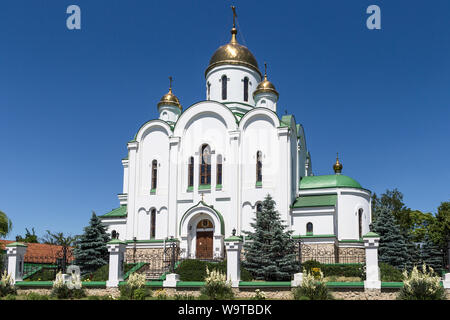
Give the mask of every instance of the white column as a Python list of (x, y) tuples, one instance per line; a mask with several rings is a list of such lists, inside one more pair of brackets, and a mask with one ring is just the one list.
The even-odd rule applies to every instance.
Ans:
[(240, 164), (239, 157), (240, 131), (236, 130), (237, 131), (229, 131), (230, 147), (230, 153), (227, 157), (227, 173), (229, 184), (227, 188), (230, 192), (231, 197), (229, 211), (229, 215), (231, 219), (229, 219), (230, 225), (225, 224), (225, 234), (230, 234), (231, 225), (233, 227), (234, 225), (239, 235), (241, 232), (240, 218), (241, 214), (240, 193), (241, 184), (239, 181), (239, 168)]
[(225, 243), (227, 256), (227, 281), (231, 281), (232, 287), (236, 288), (239, 287), (240, 277), (240, 255), (242, 247), (242, 242), (241, 238), (236, 236), (232, 236), (232, 237), (225, 239)]
[(379, 242), (380, 238), (378, 234), (370, 232), (363, 236), (365, 250), (366, 268), (366, 281), (364, 281), (364, 289), (381, 289), (381, 285), (379, 269), (378, 262), (378, 252)]
[(14, 283), (18, 281), (22, 281), (23, 279), (24, 261), (24, 257), (27, 249), (27, 245), (23, 243), (17, 242), (6, 245), (8, 262), (8, 273), (11, 277)]
[(289, 127), (277, 127), (279, 154), (278, 163), (279, 172), (278, 173), (278, 179), (279, 183), (277, 189), (277, 197), (272, 195), (277, 204), (278, 211), (280, 212), (281, 219), (285, 221), (290, 225), (289, 213), (290, 211), (289, 205), (291, 204), (291, 198), (290, 194), (291, 186), (291, 175), (289, 170), (291, 161), (290, 156), (290, 147), (289, 143), (290, 137)]
[[(180, 141), (180, 137), (175, 137), (173, 136), (169, 138), (169, 144), (170, 148), (169, 155), (170, 158), (169, 163), (169, 183), (168, 206), (168, 232), (167, 237), (171, 236), (175, 237), (179, 236), (178, 231), (177, 202), (178, 180), (178, 157)], [(183, 164), (187, 159), (180, 159)]]
[(106, 283), (106, 287), (118, 287), (120, 281), (123, 281), (123, 269), (124, 259), (126, 248), (126, 242), (115, 239), (107, 243), (107, 247), (110, 254), (109, 257), (109, 277)]
[(138, 145), (139, 145), (137, 141), (130, 141), (127, 146), (129, 151), (129, 166), (128, 173), (129, 177), (128, 184), (128, 190), (127, 213), (126, 236), (123, 238), (130, 240), (137, 236), (136, 231), (135, 224), (136, 216), (135, 203), (138, 191), (137, 188), (138, 185), (137, 180), (137, 157)]

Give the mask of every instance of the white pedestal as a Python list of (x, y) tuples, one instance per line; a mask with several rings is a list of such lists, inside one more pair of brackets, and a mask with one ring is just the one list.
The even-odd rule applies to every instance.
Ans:
[(176, 288), (177, 282), (180, 281), (179, 275), (174, 273), (172, 273), (166, 275), (166, 280), (163, 281), (163, 287)]

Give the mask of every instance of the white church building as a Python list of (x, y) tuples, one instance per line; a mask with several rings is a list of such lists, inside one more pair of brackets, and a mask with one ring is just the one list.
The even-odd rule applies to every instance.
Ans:
[(224, 240), (235, 232), (238, 236), (251, 229), (250, 224), (257, 214), (266, 195), (270, 194), (276, 202), (276, 208), (295, 238), (301, 239), (304, 254), (326, 254), (337, 257), (346, 250), (363, 252), (362, 235), (368, 233), (371, 220), (371, 193), (352, 178), (341, 174), (342, 165), (337, 158), (332, 175), (313, 175), (311, 156), (307, 146), (304, 130), (293, 115), (277, 116), (278, 91), (260, 70), (253, 54), (236, 40), (237, 29), (233, 25), (230, 42), (218, 48), (213, 54), (205, 71), (205, 100), (183, 108), (171, 88), (157, 104), (160, 116), (143, 124), (128, 145), (128, 156), (123, 159), (123, 191), (118, 195), (120, 207), (100, 217), (113, 236), (127, 242), (127, 258), (150, 259), (160, 257), (170, 238), (179, 243), (182, 257), (188, 258), (211, 259), (224, 257)]

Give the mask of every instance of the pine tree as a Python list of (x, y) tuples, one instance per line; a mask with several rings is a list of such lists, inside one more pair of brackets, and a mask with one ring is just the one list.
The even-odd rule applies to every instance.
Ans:
[(372, 231), (380, 235), (380, 241), (378, 255), (379, 253), (379, 261), (387, 263), (397, 268), (402, 269), (406, 267), (408, 259), (407, 246), (404, 237), (401, 232), (399, 225), (396, 222), (391, 209), (384, 205), (377, 208), (377, 219), (373, 224), (373, 229)]
[(108, 264), (109, 256), (106, 244), (110, 239), (109, 235), (106, 231), (106, 227), (102, 224), (100, 220), (93, 211), (89, 226), (84, 228), (84, 234), (80, 236), (80, 237), (76, 244), (76, 248), (74, 250), (75, 262), (80, 268), (83, 274), (93, 272), (102, 266)]
[(418, 245), (418, 244), (413, 241), (413, 237), (411, 233), (407, 233), (403, 235), (405, 241), (406, 247), (407, 259), (405, 264), (405, 268), (409, 271), (411, 271), (414, 266), (419, 266), (421, 263), (420, 249)]
[(262, 203), (262, 211), (256, 217), (251, 225), (255, 232), (243, 232), (251, 239), (244, 244), (245, 254), (245, 259), (242, 263), (245, 268), (250, 271), (255, 279), (271, 281), (290, 280), (292, 274), (299, 271), (299, 265), (296, 259), (295, 241), (291, 237), (292, 231), (285, 231), (286, 226), (282, 224), (279, 213), (275, 208), (275, 202), (269, 194)]
[(441, 251), (438, 246), (434, 244), (427, 234), (426, 234), (424, 243), (421, 249), (421, 256), (422, 262), (431, 267), (436, 271), (443, 269), (443, 255)]

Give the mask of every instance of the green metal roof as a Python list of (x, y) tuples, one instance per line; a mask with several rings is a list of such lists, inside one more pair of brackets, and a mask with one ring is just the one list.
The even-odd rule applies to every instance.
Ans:
[(334, 175), (307, 176), (304, 176), (300, 181), (300, 185), (299, 189), (309, 189), (328, 188), (343, 187), (358, 188), (363, 189), (361, 185), (355, 180), (347, 176), (343, 175), (336, 174)]
[(336, 203), (337, 195), (307, 195), (305, 196), (301, 196), (296, 199), (293, 205), (294, 208), (312, 207), (325, 206), (332, 206), (336, 205)]
[(101, 216), (98, 217), (103, 218), (111, 218), (122, 217), (126, 217), (127, 215), (127, 207), (128, 206), (124, 205), (109, 212)]

